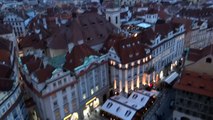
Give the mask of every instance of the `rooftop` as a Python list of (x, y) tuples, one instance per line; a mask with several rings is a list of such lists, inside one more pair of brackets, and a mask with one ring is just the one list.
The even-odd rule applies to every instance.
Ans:
[(196, 94), (205, 95), (203, 96), (213, 97), (213, 76), (208, 75), (186, 70), (183, 74), (181, 80), (177, 82), (176, 83), (174, 86), (175, 89), (191, 92)]

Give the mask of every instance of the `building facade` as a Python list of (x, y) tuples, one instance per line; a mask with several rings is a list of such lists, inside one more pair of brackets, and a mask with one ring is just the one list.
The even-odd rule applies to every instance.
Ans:
[(0, 25), (1, 29), (0, 46), (0, 55), (1, 53), (0, 60), (0, 109), (0, 119), (8, 120), (12, 120), (21, 119), (26, 120), (28, 119), (28, 115), (25, 106), (23, 98), (23, 93), (21, 89), (21, 86), (19, 82), (19, 74), (18, 70), (16, 53), (17, 47), (16, 40), (14, 35), (10, 29), (7, 29), (7, 27), (3, 25)]

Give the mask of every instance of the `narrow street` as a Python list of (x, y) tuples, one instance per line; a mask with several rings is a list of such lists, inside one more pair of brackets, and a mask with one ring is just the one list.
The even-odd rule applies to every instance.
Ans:
[(168, 89), (166, 90), (162, 90), (157, 101), (155, 103), (151, 110), (148, 112), (145, 118), (145, 120), (172, 120), (172, 114), (173, 110), (174, 109), (170, 108), (170, 104), (171, 100), (173, 100), (175, 96), (175, 93), (173, 89)]

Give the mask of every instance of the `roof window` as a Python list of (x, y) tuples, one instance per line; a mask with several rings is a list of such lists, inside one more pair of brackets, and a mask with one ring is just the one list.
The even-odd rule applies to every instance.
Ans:
[(110, 107), (114, 104), (111, 102), (109, 102), (106, 107), (108, 108), (112, 108)]
[(129, 111), (128, 109), (125, 114), (125, 117), (128, 117), (131, 113), (130, 109)]

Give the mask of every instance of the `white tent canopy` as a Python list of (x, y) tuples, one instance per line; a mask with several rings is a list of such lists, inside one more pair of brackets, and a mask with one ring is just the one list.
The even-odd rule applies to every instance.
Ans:
[(164, 81), (169, 84), (170, 84), (177, 78), (179, 74), (176, 72), (174, 72), (171, 74), (166, 78), (165, 79)]

